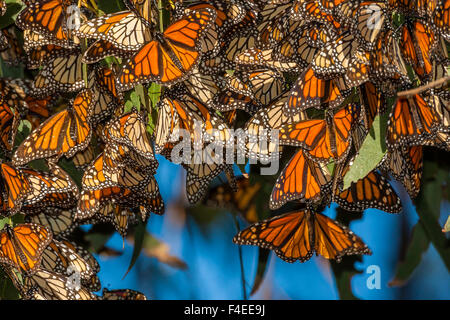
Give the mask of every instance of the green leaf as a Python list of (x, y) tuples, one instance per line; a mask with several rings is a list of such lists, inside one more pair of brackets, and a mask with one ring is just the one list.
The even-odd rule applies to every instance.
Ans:
[(130, 112), (133, 108), (134, 106), (131, 100), (129, 100), (125, 102), (124, 112), (126, 113)]
[(141, 99), (139, 94), (134, 91), (130, 94), (130, 98), (133, 104), (133, 106), (135, 106), (139, 111), (141, 104)]
[(9, 217), (5, 217), (5, 218), (0, 219), (0, 230), (3, 229), (5, 225), (9, 223), (10, 218)]
[(146, 231), (145, 228), (146, 228), (146, 224), (142, 222), (139, 222), (139, 223), (136, 227), (134, 235), (134, 244), (133, 251), (129, 266), (127, 270), (122, 279), (124, 279), (129, 272), (130, 272), (138, 258), (143, 247), (143, 244)]
[[(18, 290), (15, 287), (13, 283), (3, 270), (0, 269), (0, 298), (3, 300), (18, 300), (20, 297)], [(20, 273), (18, 273), (18, 276), (21, 277)]]
[(14, 23), (18, 14), (25, 6), (20, 1), (16, 0), (6, 0), (7, 8), (5, 15), (1, 17), (0, 24), (0, 29), (1, 29), (5, 28)]
[(111, 238), (111, 234), (101, 233), (90, 233), (85, 236), (86, 240), (88, 240), (90, 244), (90, 246), (94, 252), (98, 252), (102, 249), (103, 249), (105, 245), (109, 240)]
[(353, 264), (345, 270), (338, 268), (332, 262), (332, 268), (334, 272), (335, 276), (336, 284), (339, 294), (339, 298), (342, 300), (358, 300), (358, 298), (353, 295), (351, 288), (351, 280), (354, 275), (360, 273), (354, 270)]
[[(448, 245), (448, 241), (444, 233), (442, 233), (442, 226), (438, 223), (438, 218), (440, 214), (440, 205), (443, 194), (441, 182), (446, 178), (440, 177), (439, 170), (436, 162), (431, 162), (427, 161), (424, 162), (423, 183), (421, 190), (416, 200), (417, 212), (426, 235), (433, 245), (441, 257), (448, 270), (450, 270), (450, 248)], [(433, 175), (436, 179), (432, 179)]]
[(401, 286), (405, 284), (409, 279), (414, 271), (421, 262), (422, 255), (425, 253), (429, 246), (430, 242), (426, 235), (424, 228), (420, 220), (414, 227), (412, 231), (411, 241), (408, 246), (404, 260), (398, 264), (396, 273), (393, 279), (389, 282), (389, 286)]
[(74, 164), (72, 160), (69, 160), (65, 158), (61, 158), (59, 162), (59, 164), (63, 170), (67, 172), (77, 185), (79, 187), (81, 187), (81, 183), (84, 172), (77, 169)]
[(158, 101), (159, 102), (161, 94), (161, 86), (155, 83), (153, 83), (149, 86), (148, 91), (148, 93), (152, 106), (153, 109), (156, 109), (157, 105)]
[(21, 120), (18, 127), (17, 132), (15, 139), (15, 145), (20, 145), (25, 138), (29, 135), (32, 129), (32, 127), (31, 123), (27, 120)]
[(124, 10), (124, 7), (121, 2), (123, 1), (115, 0), (97, 0), (97, 4), (99, 9), (105, 13), (111, 13), (118, 12)]
[(382, 159), (386, 151), (386, 146), (385, 139), (387, 120), (385, 115), (379, 116), (374, 119), (372, 128), (370, 130), (359, 152), (349, 170), (344, 177), (344, 184), (343, 188), (344, 190), (348, 188), (352, 182), (355, 182), (363, 178), (373, 170), (374, 170)]

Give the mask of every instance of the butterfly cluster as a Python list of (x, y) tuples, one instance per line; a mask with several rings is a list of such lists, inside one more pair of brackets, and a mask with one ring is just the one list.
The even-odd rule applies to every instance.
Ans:
[[(25, 0), (14, 24), (0, 30), (0, 53), (3, 63), (23, 65), (30, 79), (0, 78), (0, 142), (2, 153), (0, 191), (0, 214), (4, 217), (24, 216), (24, 223), (6, 226), (0, 233), (0, 264), (25, 299), (143, 299), (143, 294), (129, 290), (105, 291), (102, 298), (92, 293), (99, 290), (98, 263), (86, 250), (66, 239), (81, 224), (110, 223), (124, 237), (130, 225), (140, 220), (146, 222), (150, 214), (164, 214), (164, 205), (155, 176), (158, 164), (154, 154), (160, 154), (175, 163), (174, 153), (183, 143), (194, 145), (183, 154), (183, 159), (196, 159), (198, 149), (211, 148), (197, 161), (180, 162), (186, 171), (186, 196), (191, 205), (211, 197), (251, 216), (252, 225), (238, 233), (232, 241), (270, 249), (286, 261), (307, 261), (314, 254), (339, 261), (346, 255), (372, 253), (365, 243), (345, 225), (324, 215), (322, 209), (334, 202), (347, 211), (360, 212), (372, 207), (392, 214), (403, 211), (400, 199), (389, 181), (393, 178), (402, 184), (413, 199), (420, 191), (423, 145), (450, 150), (448, 71), (449, 65), (447, 43), (450, 39), (450, 6), (448, 0), (390, 0), (386, 1), (314, 0), (251, 0), (167, 1), (165, 8), (149, 0), (124, 0), (122, 11), (104, 13), (94, 1), (56, 0)], [(234, 177), (233, 168), (239, 148), (248, 162), (276, 162), (289, 147), (296, 150), (277, 178), (268, 202), (270, 209), (277, 210), (288, 204), (297, 204), (300, 209), (260, 221), (252, 199), (262, 187)], [(375, 121), (389, 112), (386, 139), (387, 153), (376, 168), (344, 189), (344, 178), (361, 149)], [(61, 166), (68, 161), (84, 173), (78, 185)], [(152, 107), (145, 92), (156, 84), (162, 95)], [(223, 172), (227, 177), (230, 185), (210, 190), (210, 183)], [(139, 108), (128, 108), (126, 102), (140, 88), (143, 93)], [(25, 121), (31, 125), (30, 133), (22, 138), (16, 134)], [(257, 140), (240, 141), (232, 132), (238, 129)], [(215, 157), (230, 160), (223, 150), (232, 148), (231, 161), (214, 161)], [(0, 0), (0, 15), (9, 9)], [(42, 169), (34, 168), (37, 161), (44, 165)], [(182, 139), (175, 133), (188, 132)], [(275, 137), (266, 133), (271, 130), (277, 133)], [(263, 136), (268, 144), (258, 143)], [(421, 85), (424, 89), (408, 91)], [(74, 286), (73, 274), (79, 277)]]

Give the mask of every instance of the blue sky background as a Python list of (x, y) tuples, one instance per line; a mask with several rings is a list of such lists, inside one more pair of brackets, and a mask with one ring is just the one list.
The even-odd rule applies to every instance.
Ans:
[[(124, 253), (118, 257), (97, 257), (101, 266), (100, 277), (103, 287), (110, 289), (129, 288), (141, 291), (152, 299), (243, 299), (238, 247), (230, 241), (237, 232), (232, 214), (223, 214), (206, 228), (200, 228), (190, 216), (180, 215), (180, 211), (174, 204), (184, 195), (180, 188), (184, 180), (184, 170), (162, 158), (158, 158), (160, 165), (156, 176), (167, 208), (166, 213), (162, 216), (152, 215), (146, 228), (153, 235), (170, 246), (170, 254), (182, 259), (189, 267), (185, 270), (180, 270), (161, 263), (156, 258), (149, 258), (141, 254), (134, 267), (126, 277), (122, 279), (128, 267), (132, 255), (133, 247), (127, 243), (116, 233), (106, 245)], [(393, 279), (400, 255), (400, 236), (405, 223), (403, 215), (406, 215), (406, 230), (409, 235), (418, 218), (410, 199), (403, 197), (404, 213), (397, 215), (388, 214), (377, 210), (366, 210), (362, 219), (351, 223), (350, 228), (371, 248), (373, 255), (363, 257), (362, 263), (356, 263), (354, 267), (363, 272), (352, 278), (353, 295), (361, 299), (450, 299), (450, 275), (435, 248), (431, 245), (424, 255), (420, 264), (413, 274), (408, 284), (402, 287), (389, 287), (388, 283)], [(255, 299), (339, 299), (333, 274), (328, 261), (320, 257), (313, 257), (309, 262), (289, 264), (270, 254), (265, 279), (257, 293), (250, 298)], [(257, 267), (257, 248), (252, 246), (242, 246), (247, 293), (251, 288)], [(364, 271), (371, 265), (379, 265), (381, 272), (381, 289), (369, 290), (365, 284), (369, 275)], [(450, 209), (449, 203), (442, 203), (441, 225), (443, 225)], [(333, 207), (324, 213), (333, 218), (335, 215)]]

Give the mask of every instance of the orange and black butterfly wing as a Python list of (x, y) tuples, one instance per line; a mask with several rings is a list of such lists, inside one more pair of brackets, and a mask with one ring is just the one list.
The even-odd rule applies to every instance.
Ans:
[(20, 118), (19, 116), (19, 112), (16, 110), (13, 111), (4, 100), (0, 97), (0, 145), (3, 150), (7, 152), (11, 151), (12, 147), (13, 147), (16, 134), (19, 123)]
[(5, 263), (24, 271), (27, 273), (33, 273), (38, 267), (41, 259), (41, 255), (43, 251), (52, 240), (52, 233), (46, 228), (32, 223), (18, 225), (12, 229), (9, 227), (0, 234), (0, 262)]
[(394, 190), (387, 180), (382, 175), (376, 171), (372, 171), (365, 177), (355, 182), (352, 182), (349, 188), (341, 192), (339, 191), (335, 198), (336, 202), (345, 210), (358, 212), (363, 211), (369, 208), (374, 208), (391, 213), (397, 213), (401, 212), (402, 206), (399, 198)]
[(344, 98), (334, 80), (324, 80), (316, 77), (312, 68), (310, 67), (303, 72), (291, 90), (291, 94), (283, 110), (288, 115), (299, 112), (311, 107), (319, 108), (326, 104), (332, 108), (337, 106), (342, 103)]
[(204, 32), (216, 18), (216, 12), (209, 8), (195, 10), (170, 25), (158, 39), (146, 43), (124, 66), (119, 81), (121, 89), (125, 91), (131, 89), (137, 83), (155, 82), (161, 84), (169, 85), (180, 81), (186, 77), (199, 61), (200, 56), (201, 42)]
[(313, 245), (312, 232), (308, 219), (308, 213), (304, 211), (298, 211), (285, 214), (253, 224), (241, 231), (233, 238), (233, 242), (242, 245), (253, 245), (272, 250), (281, 258), (289, 263), (298, 260), (302, 262), (309, 260), (312, 256), (314, 251)]
[(16, 150), (13, 157), (13, 163), (16, 165), (22, 165), (36, 159), (47, 158), (59, 158), (63, 155), (70, 158), (77, 152), (86, 149), (92, 135), (92, 130), (87, 120), (91, 112), (92, 94), (91, 90), (84, 90), (78, 94), (73, 103), (73, 105), (64, 110), (57, 113), (43, 123), (30, 134), (19, 146)]
[(69, 0), (48, 0), (44, 1), (33, 1), (27, 5), (27, 6), (18, 16), (16, 22), (17, 26), (24, 30), (30, 29), (38, 32), (46, 37), (50, 38), (55, 44), (66, 47), (73, 47), (68, 32), (67, 23), (68, 19), (67, 12), (67, 8), (73, 3)]
[(327, 259), (332, 259), (338, 262), (341, 260), (343, 255), (355, 255), (366, 254), (371, 255), (371, 251), (361, 239), (345, 226), (319, 213), (316, 213), (312, 215), (314, 238), (314, 248), (316, 255), (320, 255)]
[(330, 176), (324, 167), (314, 163), (306, 158), (303, 151), (299, 150), (292, 158), (286, 166), (278, 178), (271, 195), (269, 205), (272, 210), (277, 209), (287, 202), (292, 200), (311, 201), (319, 197), (323, 188), (330, 182)]
[(11, 166), (5, 163), (1, 163), (1, 172), (6, 189), (7, 199), (7, 204), (8, 210), (10, 215), (17, 213), (21, 208), (23, 204), (23, 200), (30, 192), (30, 185), (22, 173), (22, 172)]
[(129, 58), (135, 51), (129, 51), (123, 50), (117, 47), (111, 42), (102, 39), (96, 41), (89, 46), (88, 49), (84, 52), (82, 62), (88, 64), (92, 64), (100, 61), (105, 58), (110, 56), (118, 58), (125, 59)]
[(435, 132), (438, 128), (440, 124), (437, 112), (419, 95), (414, 95), (416, 96), (405, 98), (401, 97), (397, 101), (394, 106), (389, 119), (388, 124), (387, 142), (390, 147), (395, 147), (403, 145), (416, 145), (421, 144), (425, 140), (432, 138)]

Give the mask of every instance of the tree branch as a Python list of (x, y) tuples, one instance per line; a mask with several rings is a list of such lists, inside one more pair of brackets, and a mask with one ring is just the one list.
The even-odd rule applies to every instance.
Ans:
[(435, 81), (433, 81), (424, 85), (410, 90), (398, 92), (396, 97), (409, 97), (420, 93), (429, 89), (437, 87), (445, 83), (450, 81), (450, 76), (446, 76)]

